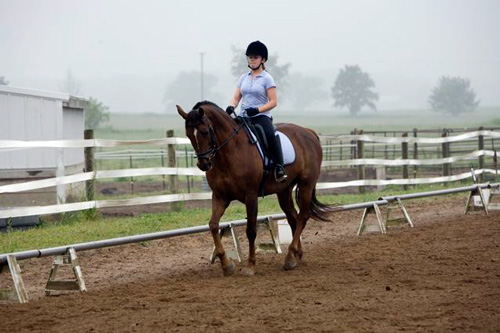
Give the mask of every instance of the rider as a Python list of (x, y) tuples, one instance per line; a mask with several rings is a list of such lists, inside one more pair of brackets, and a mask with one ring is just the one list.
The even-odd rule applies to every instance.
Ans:
[(287, 175), (283, 166), (283, 156), (278, 141), (280, 139), (275, 136), (274, 128), (272, 121), (271, 110), (276, 107), (277, 103), (276, 85), (273, 78), (265, 69), (265, 63), (268, 59), (268, 51), (266, 46), (259, 41), (254, 41), (248, 45), (246, 52), (248, 66), (251, 70), (243, 75), (238, 79), (237, 87), (226, 111), (230, 116), (241, 101), (241, 107), (242, 111), (239, 115), (243, 117), (249, 117), (253, 123), (261, 126), (264, 130), (268, 144), (271, 157), (275, 163), (275, 175), (276, 181), (281, 182), (287, 179)]

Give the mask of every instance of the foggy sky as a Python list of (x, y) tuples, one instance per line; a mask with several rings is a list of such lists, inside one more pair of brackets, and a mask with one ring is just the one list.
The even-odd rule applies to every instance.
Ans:
[[(148, 1), (0, 0), (0, 76), (5, 76), (12, 86), (59, 91), (68, 69), (81, 84), (83, 96), (93, 96), (109, 106), (112, 112), (164, 112), (163, 94), (179, 71), (200, 71), (200, 52), (204, 52), (204, 71), (218, 77), (216, 90), (221, 98), (215, 102), (225, 106), (233, 92), (237, 80), (230, 75), (231, 44), (244, 48), (249, 42), (259, 39), (267, 45), (271, 55), (279, 54), (279, 63), (291, 63), (290, 71), (322, 77), (329, 94), (339, 69), (346, 64), (357, 64), (374, 78), (380, 98), (378, 109), (427, 107), (426, 97), (441, 75), (469, 77), (482, 105), (500, 105), (500, 44), (498, 36), (500, 29), (500, 0), (393, 0), (339, 1), (335, 0), (231, 1)], [(334, 104), (330, 98), (321, 106), (324, 110)], [(193, 105), (200, 97), (199, 91), (193, 91)]]

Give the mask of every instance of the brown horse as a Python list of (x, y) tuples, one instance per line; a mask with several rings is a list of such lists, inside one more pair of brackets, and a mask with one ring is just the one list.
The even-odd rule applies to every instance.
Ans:
[[(190, 140), (198, 158), (197, 166), (206, 173), (207, 181), (213, 192), (212, 199), (212, 213), (209, 225), (224, 275), (232, 275), (236, 266), (227, 256), (222, 245), (219, 230), (219, 222), (226, 209), (234, 199), (246, 204), (247, 220), (246, 234), (249, 242), (249, 252), (248, 263), (241, 273), (252, 276), (255, 272), (255, 244), (258, 207), (259, 185), (263, 176), (263, 162), (255, 145), (251, 143), (241, 123), (233, 119), (214, 103), (204, 101), (196, 104), (188, 114), (177, 104), (178, 113), (185, 119), (186, 135)], [(314, 131), (291, 124), (277, 124), (277, 128), (291, 139), (296, 153), (296, 159), (292, 164), (285, 166), (288, 177), (284, 182), (277, 183), (271, 175), (264, 184), (264, 194), (277, 194), (280, 206), (285, 213), (293, 234), (293, 240), (289, 246), (284, 266), (285, 270), (294, 269), (302, 256), (300, 236), (310, 216), (317, 220), (327, 220), (331, 207), (321, 204), (315, 196), (315, 188), (320, 172), (322, 153), (319, 138)], [(292, 189), (297, 185), (296, 198), (299, 209), (298, 214), (292, 199)]]

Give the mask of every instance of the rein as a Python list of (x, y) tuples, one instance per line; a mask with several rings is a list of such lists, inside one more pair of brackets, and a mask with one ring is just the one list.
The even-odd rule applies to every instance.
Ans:
[(204, 158), (210, 160), (215, 157), (216, 153), (221, 150), (224, 146), (228, 144), (230, 140), (234, 138), (238, 134), (240, 129), (245, 125), (243, 121), (238, 127), (233, 130), (232, 134), (228, 137), (218, 146), (216, 142), (215, 132), (210, 122), (207, 117), (203, 117), (203, 122), (207, 125), (209, 129), (210, 141), (210, 148), (206, 151), (196, 154), (196, 158)]

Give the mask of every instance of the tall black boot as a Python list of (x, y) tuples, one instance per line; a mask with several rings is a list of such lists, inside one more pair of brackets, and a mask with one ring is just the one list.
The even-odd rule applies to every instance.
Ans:
[(281, 142), (279, 135), (274, 135), (275, 142), (271, 143), (271, 148), (273, 156), (273, 159), (275, 163), (275, 173), (274, 171), (276, 181), (279, 182), (285, 181), (288, 177), (284, 168), (283, 155), (282, 153)]

